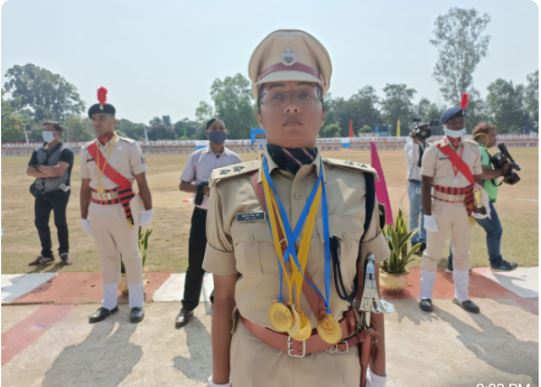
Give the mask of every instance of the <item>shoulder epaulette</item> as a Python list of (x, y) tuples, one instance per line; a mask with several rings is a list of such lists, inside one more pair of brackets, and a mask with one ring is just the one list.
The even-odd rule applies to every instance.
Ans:
[(129, 143), (133, 143), (137, 142), (133, 139), (126, 137), (118, 136), (118, 138), (120, 141), (124, 141)]
[(261, 160), (251, 160), (245, 162), (234, 164), (212, 170), (209, 186), (215, 184), (220, 181), (238, 176), (244, 175), (248, 173), (253, 172), (258, 170), (261, 163)]
[(348, 160), (329, 158), (323, 158), (323, 162), (329, 165), (344, 168), (359, 170), (366, 173), (376, 174), (375, 169), (371, 165), (354, 161)]

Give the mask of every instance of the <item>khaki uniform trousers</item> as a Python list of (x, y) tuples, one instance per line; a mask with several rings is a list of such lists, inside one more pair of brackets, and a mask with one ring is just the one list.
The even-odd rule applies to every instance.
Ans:
[(91, 232), (96, 242), (101, 261), (102, 277), (104, 288), (108, 285), (117, 285), (120, 278), (121, 266), (121, 256), (125, 267), (128, 285), (136, 286), (142, 288), (143, 278), (142, 261), (138, 247), (138, 229), (137, 225), (131, 226), (128, 222), (121, 204), (105, 205), (91, 203), (89, 209), (89, 217), (91, 224)]
[(232, 338), (231, 349), (231, 378), (233, 387), (296, 387), (300, 386), (321, 387), (337, 386), (344, 387), (358, 387), (360, 383), (360, 367), (357, 346), (350, 348), (348, 352), (340, 353), (332, 353), (328, 350), (310, 354), (303, 358), (294, 358), (285, 353), (272, 348), (263, 343), (246, 329), (241, 321), (238, 321)]
[(436, 219), (439, 230), (438, 232), (427, 232), (427, 246), (422, 257), (422, 270), (428, 272), (437, 272), (437, 263), (442, 256), (446, 242), (450, 234), (453, 253), (453, 265), (455, 270), (461, 271), (465, 271), (469, 270), (469, 252), (471, 236), (471, 232), (469, 218), (465, 206), (463, 202), (455, 203), (449, 203), (434, 199), (432, 202), (432, 214)]

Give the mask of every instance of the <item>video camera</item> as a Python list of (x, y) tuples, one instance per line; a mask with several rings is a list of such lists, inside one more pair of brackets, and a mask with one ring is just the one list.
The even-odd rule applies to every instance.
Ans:
[(510, 185), (514, 185), (520, 181), (520, 177), (514, 170), (520, 171), (521, 167), (515, 162), (513, 158), (510, 154), (505, 144), (502, 143), (498, 144), (499, 152), (491, 157), (490, 160), (495, 169), (503, 169), (506, 165), (510, 164), (511, 168), (504, 174), (503, 182)]
[(410, 132), (410, 137), (419, 139), (424, 141), (429, 138), (432, 134), (431, 127), (439, 124), (435, 121), (425, 122), (421, 122), (421, 119), (415, 117), (413, 120), (412, 128)]

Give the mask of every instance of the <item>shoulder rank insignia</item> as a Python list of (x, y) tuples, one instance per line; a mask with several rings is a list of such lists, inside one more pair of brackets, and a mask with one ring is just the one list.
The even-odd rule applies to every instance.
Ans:
[(235, 176), (238, 176), (258, 170), (260, 164), (260, 160), (251, 160), (249, 161), (231, 165), (225, 167), (214, 169), (212, 172), (210, 181), (209, 185), (212, 185), (216, 183), (221, 180), (228, 179)]
[(376, 172), (371, 165), (354, 161), (330, 158), (324, 158), (323, 161), (327, 164), (338, 167), (345, 168), (360, 170), (364, 172), (369, 173), (376, 174)]

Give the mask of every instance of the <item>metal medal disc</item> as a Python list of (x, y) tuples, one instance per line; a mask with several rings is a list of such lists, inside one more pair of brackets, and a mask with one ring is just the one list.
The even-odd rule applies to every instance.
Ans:
[(317, 331), (322, 340), (323, 340), (329, 344), (335, 344), (340, 340), (342, 336), (342, 332), (341, 327), (339, 323), (333, 316), (329, 314), (325, 314), (325, 316), (319, 320), (317, 327)]
[(300, 329), (297, 335), (291, 335), (292, 338), (299, 341), (305, 341), (311, 336), (312, 328), (311, 324), (309, 320), (306, 316), (303, 311), (298, 311), (298, 312), (300, 319)]
[(268, 317), (272, 325), (277, 331), (281, 332), (285, 332), (289, 330), (293, 325), (293, 316), (291, 311), (289, 307), (282, 303), (278, 301), (274, 301), (272, 305), (268, 308)]
[(293, 323), (291, 327), (287, 332), (292, 337), (294, 337), (298, 335), (301, 329), (301, 326), (300, 317), (296, 309), (293, 305), (290, 305), (290, 309), (292, 313), (293, 319)]

